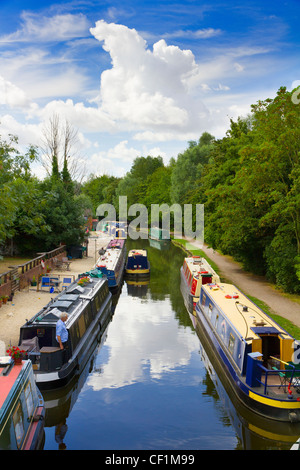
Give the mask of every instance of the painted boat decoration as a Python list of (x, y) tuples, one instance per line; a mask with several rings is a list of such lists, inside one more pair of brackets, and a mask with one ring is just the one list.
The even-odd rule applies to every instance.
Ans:
[(107, 277), (108, 281), (108, 285), (110, 289), (118, 288), (121, 283), (123, 276), (126, 259), (126, 241), (123, 239), (114, 239), (109, 242), (106, 248), (105, 252), (101, 254), (96, 263), (95, 268), (100, 272)]
[(38, 450), (42, 449), (44, 440), (44, 427), (45, 407), (43, 398), (35, 382), (31, 360), (24, 360), (19, 364), (14, 364), (14, 361), (8, 356), (0, 357), (0, 450)]
[(130, 250), (128, 256), (125, 268), (125, 272), (127, 276), (136, 276), (140, 277), (145, 276), (150, 276), (150, 264), (148, 259), (147, 250), (143, 249), (138, 250)]
[(198, 302), (202, 285), (210, 283), (219, 283), (220, 279), (218, 275), (209, 264), (206, 259), (199, 256), (194, 256), (185, 258), (181, 270), (181, 290), (185, 305), (189, 313), (192, 314), (195, 310), (196, 303)]
[(196, 315), (209, 345), (220, 365), (223, 369), (229, 384), (237, 397), (245, 406), (261, 416), (279, 421), (296, 423), (300, 421), (300, 365), (295, 363), (296, 354), (294, 338), (290, 335), (240, 291), (234, 285), (221, 283), (202, 285), (199, 300), (196, 306)]
[[(90, 350), (96, 339), (101, 337), (107, 323), (111, 317), (112, 295), (109, 290), (107, 279), (94, 277), (83, 276), (74, 282), (65, 290), (58, 295), (30, 320), (20, 328), (20, 348), (27, 350), (27, 357), (32, 360), (36, 383), (41, 390), (48, 390), (66, 385), (75, 374), (80, 374)], [(67, 313), (68, 317), (65, 323), (68, 333), (67, 349), (61, 350), (56, 339), (56, 324), (63, 312)]]

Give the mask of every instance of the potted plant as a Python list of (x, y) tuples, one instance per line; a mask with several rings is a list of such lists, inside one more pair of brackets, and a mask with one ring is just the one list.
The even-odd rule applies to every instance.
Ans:
[(9, 296), (7, 295), (3, 296), (2, 295), (2, 300), (3, 304), (6, 304), (8, 300)]
[(84, 286), (90, 282), (90, 278), (88, 277), (83, 277), (79, 279), (77, 283), (79, 285), (84, 287)]
[(46, 270), (47, 273), (50, 273), (51, 269), (50, 269), (49, 265), (47, 265)]
[(31, 281), (31, 286), (36, 286), (37, 284), (37, 282), (34, 274), (33, 277)]
[(15, 364), (20, 364), (22, 363), (23, 355), (25, 352), (24, 350), (20, 350), (20, 348), (15, 346), (10, 346), (6, 351), (9, 356), (14, 360)]

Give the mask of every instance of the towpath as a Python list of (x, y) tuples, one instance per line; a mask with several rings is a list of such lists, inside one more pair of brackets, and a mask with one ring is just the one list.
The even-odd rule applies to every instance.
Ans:
[[(220, 271), (220, 278), (231, 282), (246, 294), (250, 295), (259, 299), (269, 306), (273, 313), (277, 314), (289, 320), (295, 325), (300, 327), (300, 304), (288, 298), (283, 294), (275, 290), (273, 286), (267, 282), (263, 276), (260, 276), (246, 272), (241, 268), (240, 264), (236, 262), (230, 257), (222, 255), (211, 248), (204, 244), (205, 245), (199, 247), (218, 267)], [(197, 247), (197, 241), (193, 244)]]

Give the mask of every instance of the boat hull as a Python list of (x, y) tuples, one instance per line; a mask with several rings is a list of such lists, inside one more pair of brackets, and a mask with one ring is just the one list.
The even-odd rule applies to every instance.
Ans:
[(186, 308), (190, 315), (191, 314), (195, 314), (195, 306), (197, 302), (199, 299), (199, 297), (196, 297), (191, 294), (189, 285), (187, 283), (183, 270), (182, 266), (180, 270), (181, 280), (180, 287), (184, 302)]
[(300, 422), (300, 404), (298, 401), (274, 399), (259, 393), (252, 389), (246, 384), (244, 379), (227, 355), (202, 310), (198, 301), (195, 311), (196, 315), (203, 333), (204, 347), (209, 348), (214, 355), (215, 359), (224, 372), (224, 375), (230, 387), (237, 397), (247, 408), (265, 418), (273, 419), (278, 421), (287, 422)]
[(126, 277), (131, 278), (146, 278), (150, 276), (150, 264), (151, 263), (147, 262), (147, 267), (142, 269), (131, 269), (126, 267), (125, 269), (125, 273)]
[(110, 293), (94, 320), (90, 325), (86, 333), (84, 340), (80, 342), (78, 346), (74, 351), (71, 358), (69, 360), (60, 370), (56, 371), (45, 372), (35, 371), (34, 373), (36, 382), (40, 390), (49, 390), (66, 386), (75, 375), (79, 375), (84, 367), (87, 357), (89, 357), (89, 352), (94, 342), (101, 337), (106, 328), (107, 324), (111, 317), (112, 311), (112, 295)]
[(114, 292), (114, 291), (118, 289), (122, 282), (124, 271), (126, 258), (125, 260), (125, 253), (121, 255), (121, 258), (120, 265), (117, 270), (113, 271), (102, 271), (104, 275), (106, 275), (108, 282), (108, 286), (110, 290)]
[(0, 450), (37, 450), (42, 449), (44, 440), (44, 430), (45, 406), (43, 398), (35, 383), (31, 360), (28, 360), (19, 365), (11, 365), (6, 372), (1, 371), (0, 378)]
[(150, 274), (150, 263), (147, 256), (147, 250), (143, 249), (138, 250), (130, 250), (128, 256), (125, 268), (125, 272), (126, 278), (138, 278), (138, 279), (146, 277), (147, 278)]
[[(127, 251), (126, 249), (125, 240), (121, 239), (113, 239), (108, 245), (104, 253), (97, 261), (95, 268), (103, 274), (107, 278), (108, 284), (109, 289), (114, 293), (120, 286), (122, 282), (123, 278), (126, 260), (126, 255)], [(117, 257), (117, 259), (114, 266), (110, 266), (109, 260), (104, 258), (110, 253), (113, 248), (113, 252)], [(121, 249), (116, 248), (117, 243)]]

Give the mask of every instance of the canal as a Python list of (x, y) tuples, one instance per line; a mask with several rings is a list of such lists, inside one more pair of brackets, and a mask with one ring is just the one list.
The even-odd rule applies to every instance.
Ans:
[(241, 407), (230, 394), (220, 370), (203, 346), (204, 342), (194, 317), (190, 317), (184, 305), (180, 289), (180, 269), (184, 256), (183, 252), (168, 242), (164, 246), (144, 240), (127, 240), (127, 249), (147, 247), (151, 268), (150, 281), (137, 284), (124, 281), (121, 292), (113, 298), (114, 312), (100, 343), (91, 353), (90, 359), (80, 377), (61, 390), (44, 393), (46, 408), (45, 435), (44, 450), (68, 449), (73, 450), (204, 450), (289, 449), (300, 434), (299, 425), (283, 424), (261, 419)]

